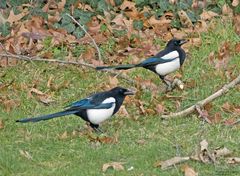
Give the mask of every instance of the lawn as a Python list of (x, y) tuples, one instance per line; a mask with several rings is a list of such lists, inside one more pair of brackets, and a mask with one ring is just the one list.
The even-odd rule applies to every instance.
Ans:
[[(33, 175), (133, 175), (153, 175), (170, 176), (183, 175), (180, 164), (166, 170), (153, 166), (157, 161), (170, 159), (175, 156), (191, 156), (199, 146), (199, 142), (204, 139), (208, 141), (210, 150), (224, 146), (233, 152), (233, 156), (240, 156), (240, 131), (237, 125), (232, 127), (226, 126), (221, 123), (211, 124), (205, 123), (195, 114), (181, 118), (165, 120), (161, 120), (160, 115), (155, 113), (147, 113), (143, 115), (139, 111), (138, 105), (131, 103), (131, 99), (137, 99), (132, 97), (124, 104), (130, 116), (125, 117), (123, 113), (117, 114), (110, 120), (101, 125), (105, 134), (86, 134), (77, 130), (86, 131), (86, 126), (83, 120), (75, 116), (68, 116), (38, 123), (19, 124), (14, 121), (21, 118), (56, 112), (73, 101), (83, 98), (95, 91), (101, 91), (109, 82), (109, 74), (91, 69), (73, 66), (34, 62), (22, 62), (15, 66), (0, 69), (0, 83), (14, 82), (9, 86), (0, 91), (0, 96), (15, 101), (15, 105), (8, 113), (4, 105), (0, 105), (0, 119), (4, 122), (4, 126), (0, 131), (0, 175), (28, 176)], [(185, 83), (194, 82), (193, 86), (186, 87), (183, 91), (177, 89), (167, 95), (181, 97), (177, 99), (164, 97), (164, 93), (160, 91), (152, 98), (150, 89), (139, 90), (137, 98), (142, 101), (145, 109), (155, 109), (156, 102), (163, 103), (167, 112), (174, 112), (185, 108), (210, 95), (239, 74), (240, 66), (239, 61), (240, 55), (234, 52), (235, 43), (240, 42), (240, 37), (235, 34), (231, 24), (226, 25), (219, 23), (213, 31), (202, 34), (202, 46), (190, 48), (183, 70), (184, 72), (182, 79)], [(194, 160), (185, 162), (201, 175), (225, 175), (232, 176), (240, 174), (240, 166), (226, 164), (222, 158), (218, 164), (205, 164)], [(223, 121), (234, 116), (233, 114), (223, 111), (221, 107), (227, 102), (234, 105), (239, 105), (240, 94), (239, 86), (227, 94), (212, 102), (211, 115), (220, 112)], [(230, 42), (231, 58), (225, 69), (217, 69), (209, 61), (208, 56), (213, 51), (217, 52), (223, 42)], [(158, 77), (146, 70), (139, 68), (128, 72), (132, 79), (139, 76), (146, 80), (150, 79), (161, 88), (163, 86)], [(37, 100), (35, 95), (30, 96), (29, 92), (32, 86), (51, 96), (54, 101), (47, 106)], [(116, 171), (112, 169), (102, 172), (102, 165), (113, 161), (122, 162), (125, 169), (121, 171)], [(59, 85), (65, 82), (66, 86), (57, 90), (50, 89), (47, 85), (50, 77), (54, 77), (53, 84)], [(115, 138), (115, 142), (110, 143), (96, 141), (97, 135), (100, 139), (104, 136)], [(136, 87), (132, 84), (119, 78), (119, 85), (126, 87)]]

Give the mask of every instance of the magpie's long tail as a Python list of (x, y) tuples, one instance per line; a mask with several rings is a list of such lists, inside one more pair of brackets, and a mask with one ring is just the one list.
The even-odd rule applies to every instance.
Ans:
[(17, 120), (15, 121), (18, 122), (24, 123), (31, 122), (38, 122), (44, 120), (48, 120), (53, 118), (60, 117), (76, 113), (77, 112), (79, 111), (74, 110), (76, 111), (66, 111), (68, 110), (60, 112), (59, 112), (47, 115), (40, 116), (31, 118), (25, 118)]
[(129, 65), (125, 65), (111, 66), (102, 66), (96, 67), (96, 70), (103, 70), (110, 69), (121, 70), (125, 70), (133, 68), (137, 66), (138, 65), (131, 64), (127, 64)]

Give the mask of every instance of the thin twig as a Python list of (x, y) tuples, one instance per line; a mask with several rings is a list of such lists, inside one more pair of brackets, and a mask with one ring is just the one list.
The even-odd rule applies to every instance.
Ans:
[[(45, 59), (38, 57), (31, 57), (23, 55), (18, 55), (12, 54), (8, 52), (6, 53), (0, 53), (0, 57), (14, 58), (17, 59), (27, 61), (36, 61), (49, 62), (56, 63), (67, 64), (74, 65), (83, 66), (95, 69), (96, 67), (94, 65), (83, 62), (66, 61), (62, 60), (50, 59)], [(131, 83), (135, 84), (136, 82), (128, 77), (121, 74), (118, 73), (120, 72), (116, 72), (112, 70), (110, 71), (106, 71), (113, 75), (121, 78), (124, 79), (130, 83)]]
[(102, 62), (101, 54), (100, 50), (95, 41), (87, 31), (84, 26), (79, 23), (74, 17), (67, 13), (66, 15), (72, 19), (86, 34), (92, 41), (98, 53), (98, 57), (100, 61), (101, 60)]
[(188, 108), (182, 111), (174, 113), (172, 113), (168, 115), (163, 115), (160, 117), (166, 119), (170, 118), (174, 118), (179, 117), (186, 116), (194, 112), (198, 106), (202, 107), (208, 103), (212, 101), (226, 93), (232, 88), (233, 88), (238, 84), (240, 83), (240, 73), (237, 78), (236, 78), (228, 84), (227, 84), (224, 86), (219, 90), (213, 94), (206, 98), (200, 101)]

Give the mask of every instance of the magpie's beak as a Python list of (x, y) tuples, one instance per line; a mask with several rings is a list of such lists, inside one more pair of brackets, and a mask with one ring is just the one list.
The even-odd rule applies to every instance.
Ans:
[(134, 95), (135, 93), (135, 92), (131, 90), (126, 90), (128, 91), (124, 92), (124, 95)]
[(188, 40), (182, 39), (184, 40), (180, 40), (180, 46), (188, 42)]

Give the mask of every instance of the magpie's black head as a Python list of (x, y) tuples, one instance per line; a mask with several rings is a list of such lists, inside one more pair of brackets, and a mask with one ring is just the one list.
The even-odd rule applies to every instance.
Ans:
[(124, 96), (124, 97), (128, 95), (132, 95), (135, 93), (133, 91), (120, 87), (116, 87), (112, 89), (111, 88), (111, 92), (116, 95), (120, 96)]
[(181, 47), (181, 45), (186, 44), (184, 43), (188, 42), (188, 40), (182, 39), (181, 40), (179, 39), (174, 38), (167, 43), (167, 47)]

